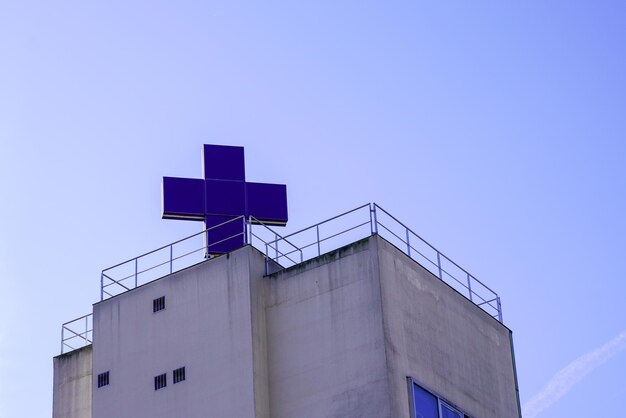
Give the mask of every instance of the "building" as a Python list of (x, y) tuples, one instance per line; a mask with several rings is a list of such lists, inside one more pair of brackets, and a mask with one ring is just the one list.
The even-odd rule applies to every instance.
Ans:
[[(101, 300), (93, 305), (93, 315), (63, 325), (64, 353), (54, 358), (54, 418), (95, 418), (236, 417), (277, 418), (310, 417), (521, 418), (511, 331), (502, 323), (501, 301), (495, 293), (378, 206), (371, 203), (286, 237), (243, 216), (231, 220), (245, 226), (243, 246), (205, 260), (204, 232), (103, 271)], [(85, 346), (68, 351), (78, 339), (84, 341)]]
[(206, 229), (199, 233), (104, 270), (101, 276), (101, 296), (92, 313), (62, 325), (62, 354), (54, 358), (54, 393), (53, 418), (92, 418), (241, 417), (267, 418), (314, 417), (510, 418), (521, 417), (511, 332), (502, 322), (502, 309), (498, 295), (375, 203), (364, 205), (284, 237), (269, 227), (288, 223), (286, 185), (246, 182), (243, 147), (204, 145), (201, 179), (163, 177), (163, 218), (203, 221)]

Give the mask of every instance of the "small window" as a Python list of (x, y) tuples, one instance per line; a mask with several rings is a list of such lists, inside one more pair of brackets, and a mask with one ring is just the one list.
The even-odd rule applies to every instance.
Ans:
[(165, 296), (163, 296), (153, 300), (153, 312), (157, 312), (165, 309)]
[(97, 379), (98, 388), (109, 385), (109, 371), (99, 374)]
[(181, 367), (173, 371), (173, 383), (175, 384), (181, 382), (185, 380), (185, 367)]
[(158, 390), (167, 386), (167, 380), (165, 372), (164, 374), (159, 375), (154, 377), (154, 384), (155, 390)]
[(459, 409), (443, 399), (435, 393), (423, 387), (413, 379), (409, 377), (411, 406), (412, 411), (411, 418), (470, 418), (469, 415), (465, 414)]

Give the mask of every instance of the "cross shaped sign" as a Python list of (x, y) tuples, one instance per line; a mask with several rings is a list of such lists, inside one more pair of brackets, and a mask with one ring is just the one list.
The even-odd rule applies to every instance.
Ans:
[[(203, 148), (203, 179), (195, 179), (171, 177), (163, 177), (162, 190), (163, 219), (175, 219), (205, 221), (206, 230), (243, 215), (247, 217), (251, 216), (262, 223), (283, 226), (288, 222), (286, 185), (280, 184), (254, 183), (245, 181), (244, 147), (213, 145), (205, 144)], [(245, 230), (243, 221), (233, 221), (208, 231), (206, 238), (207, 254), (222, 254), (243, 246), (245, 241)]]

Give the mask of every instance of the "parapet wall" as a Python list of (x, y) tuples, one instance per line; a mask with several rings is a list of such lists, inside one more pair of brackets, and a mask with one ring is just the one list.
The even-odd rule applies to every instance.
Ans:
[(92, 398), (92, 346), (89, 345), (82, 348), (57, 356), (53, 358), (54, 381), (53, 388), (53, 418), (91, 418)]
[(406, 378), (411, 377), (473, 417), (488, 418), (516, 418), (521, 416), (518, 406), (510, 330), (444, 282), (383, 239), (376, 237), (376, 243), (379, 263), (387, 365), (394, 417), (409, 416), (409, 402)]

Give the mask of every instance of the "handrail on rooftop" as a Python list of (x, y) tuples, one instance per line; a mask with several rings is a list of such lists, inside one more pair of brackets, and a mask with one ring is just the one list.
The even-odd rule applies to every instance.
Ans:
[[(376, 203), (368, 203), (299, 230), (282, 236), (267, 225), (252, 216), (239, 216), (215, 226), (125, 261), (103, 270), (101, 276), (101, 300), (126, 292), (140, 285), (204, 261), (209, 257), (209, 248), (204, 240), (205, 234), (234, 222), (242, 222), (242, 231), (210, 245), (214, 245), (243, 236), (244, 245), (253, 245), (265, 255), (265, 274), (268, 275), (278, 270), (294, 265), (368, 236), (377, 234), (386, 239), (441, 280), (445, 282), (500, 322), (503, 322), (500, 296), (489, 287), (440, 251)], [(75, 349), (68, 343), (74, 339), (80, 339), (85, 344), (91, 344), (90, 314), (62, 324), (62, 352), (67, 348)], [(76, 322), (81, 324), (80, 331), (73, 328)], [(323, 229), (331, 226), (333, 230), (325, 234)], [(82, 329), (82, 320), (86, 321), (86, 328)], [(299, 253), (299, 257), (291, 258), (293, 253)], [(140, 269), (140, 263), (149, 265)], [(70, 336), (66, 338), (66, 331)]]

